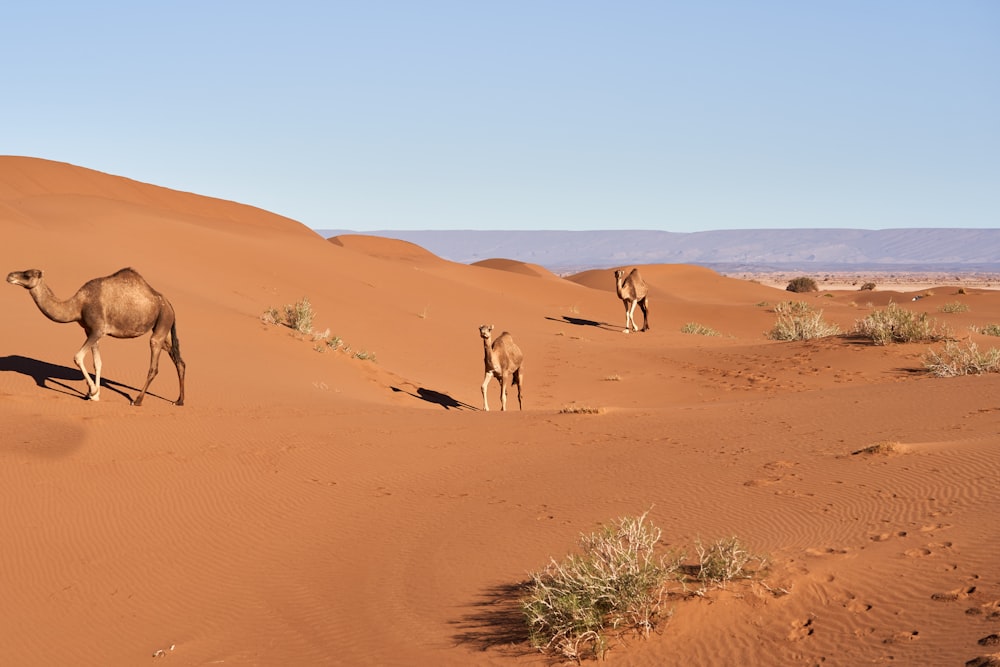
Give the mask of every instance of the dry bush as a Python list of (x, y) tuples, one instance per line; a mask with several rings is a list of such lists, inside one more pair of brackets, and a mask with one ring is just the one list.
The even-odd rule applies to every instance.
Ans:
[[(750, 579), (762, 570), (766, 564), (766, 558), (749, 552), (741, 543), (736, 536), (726, 539), (721, 539), (706, 546), (699, 539), (694, 546), (698, 557), (698, 567), (697, 578), (703, 585), (710, 584), (723, 589), (729, 581), (736, 579)], [(756, 566), (750, 567), (755, 562)]]
[(559, 410), (559, 414), (601, 414), (605, 411), (601, 408), (598, 408), (586, 406), (577, 406), (568, 406), (564, 407)]
[(298, 332), (307, 334), (312, 331), (313, 313), (311, 305), (307, 297), (303, 297), (302, 299), (294, 304), (289, 304), (285, 305), (284, 310), (285, 322), (293, 329)]
[(939, 328), (934, 320), (928, 318), (926, 313), (917, 314), (894, 303), (890, 303), (885, 309), (874, 311), (861, 320), (856, 321), (853, 332), (857, 335), (870, 339), (877, 345), (885, 345), (895, 343), (938, 341), (948, 337), (947, 330)]
[(779, 315), (801, 315), (813, 312), (813, 307), (809, 303), (801, 301), (789, 301), (776, 302), (772, 311)]
[(786, 287), (787, 291), (798, 293), (811, 292), (815, 292), (819, 290), (816, 282), (812, 277), (801, 276), (791, 279)]
[(971, 309), (968, 305), (958, 301), (955, 301), (940, 305), (938, 311), (944, 313), (955, 313), (966, 312)]
[(871, 291), (875, 290), (876, 286), (875, 282), (865, 282), (859, 289), (859, 291)]
[(929, 350), (924, 356), (924, 367), (932, 375), (938, 377), (952, 377), (964, 375), (1000, 372), (1000, 350), (992, 348), (982, 353), (971, 339), (964, 347), (953, 341), (947, 341), (942, 351)]
[(681, 329), (682, 333), (710, 336), (720, 336), (720, 333), (711, 328), (694, 322), (691, 322), (684, 325)]
[(993, 336), (1000, 337), (1000, 325), (996, 324), (990, 324), (978, 329), (978, 332), (987, 335)]
[(822, 318), (822, 311), (815, 311), (802, 314), (780, 314), (773, 328), (765, 334), (770, 339), (783, 341), (806, 340), (836, 335), (840, 333), (839, 327), (834, 324), (825, 322)]
[(880, 441), (862, 449), (852, 452), (852, 455), (887, 455), (899, 451), (900, 443), (893, 441)]

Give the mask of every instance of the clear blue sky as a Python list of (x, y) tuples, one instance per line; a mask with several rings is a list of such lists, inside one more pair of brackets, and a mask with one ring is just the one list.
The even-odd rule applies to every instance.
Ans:
[(1000, 3), (995, 0), (680, 1), (478, 0), (166, 2), (8, 2), (1, 11), (0, 153), (59, 160), (168, 187), (251, 204), (322, 229), (659, 229), (673, 231), (756, 228), (1000, 227)]

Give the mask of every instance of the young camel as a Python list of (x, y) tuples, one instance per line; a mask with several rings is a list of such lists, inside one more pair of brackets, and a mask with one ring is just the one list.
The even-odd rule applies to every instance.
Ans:
[(615, 271), (616, 287), (618, 297), (624, 302), (626, 313), (626, 325), (624, 332), (629, 333), (631, 329), (637, 331), (639, 330), (634, 320), (634, 312), (637, 304), (641, 308), (644, 319), (643, 331), (649, 330), (647, 297), (648, 293), (647, 285), (640, 274), (638, 268), (634, 268), (627, 276), (622, 268)]
[(508, 332), (503, 332), (496, 340), (491, 342), (491, 333), (494, 325), (482, 325), (479, 329), (484, 345), (485, 377), (482, 386), (482, 391), (484, 403), (484, 410), (489, 411), (487, 392), (488, 386), (491, 378), (495, 376), (500, 384), (501, 392), (501, 410), (505, 412), (507, 401), (507, 388), (509, 382), (517, 386), (519, 409), (523, 409), (522, 404), (523, 354)]
[[(160, 351), (166, 350), (176, 367), (180, 390), (176, 405), (181, 406), (184, 402), (184, 379), (186, 365), (181, 358), (177, 336), (174, 310), (166, 298), (155, 290), (136, 272), (130, 268), (124, 268), (109, 276), (89, 280), (68, 300), (60, 301), (43, 281), (43, 271), (36, 269), (11, 272), (7, 278), (7, 282), (27, 289), (41, 312), (52, 321), (60, 323), (78, 322), (86, 332), (86, 340), (74, 358), (89, 387), (88, 398), (93, 401), (99, 401), (101, 371), (102, 363), (98, 345), (101, 338), (106, 335), (116, 338), (136, 338), (150, 332), (151, 359), (146, 381), (133, 405), (140, 406), (151, 382), (157, 374)], [(83, 363), (87, 350), (92, 352), (95, 374), (95, 378), (91, 379)]]

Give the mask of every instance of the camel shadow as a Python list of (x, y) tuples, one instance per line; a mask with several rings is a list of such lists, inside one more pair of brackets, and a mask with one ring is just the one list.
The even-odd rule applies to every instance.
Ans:
[(461, 402), (447, 394), (422, 387), (418, 388), (413, 392), (397, 387), (390, 387), (393, 392), (400, 393), (404, 393), (418, 399), (441, 406), (447, 410), (452, 409), (478, 410), (478, 408), (468, 404)]
[(546, 316), (547, 320), (568, 324), (575, 326), (585, 326), (594, 327), (610, 331), (619, 331), (619, 328), (609, 323), (569, 316), (565, 315), (561, 317), (556, 317)]
[[(11, 355), (4, 357), (0, 357), (0, 372), (16, 372), (32, 378), (38, 387), (87, 400), (88, 396), (87, 392), (65, 383), (71, 381), (86, 385), (82, 374), (78, 368), (72, 368), (18, 355)], [(138, 388), (101, 377), (101, 386), (120, 395), (125, 398), (131, 403), (133, 398), (126, 390), (138, 393)]]
[(482, 595), (480, 600), (472, 604), (472, 610), (461, 618), (450, 622), (458, 630), (452, 637), (459, 644), (470, 645), (481, 651), (500, 650), (510, 656), (519, 656), (537, 654), (537, 649), (532, 648), (524, 614), (518, 601), (526, 593), (528, 582), (514, 584), (501, 584), (487, 589)]

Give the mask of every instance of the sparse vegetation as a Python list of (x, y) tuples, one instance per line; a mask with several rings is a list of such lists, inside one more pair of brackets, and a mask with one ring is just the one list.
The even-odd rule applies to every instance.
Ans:
[(308, 298), (304, 297), (294, 304), (287, 304), (284, 308), (284, 320), (287, 325), (296, 331), (306, 334), (311, 333), (314, 314)]
[(376, 361), (376, 357), (374, 353), (368, 351), (362, 350), (354, 353), (353, 357), (362, 360), (368, 360), (374, 362)]
[(978, 328), (978, 332), (987, 335), (993, 336), (1000, 337), (1000, 324), (987, 324), (985, 327)]
[(802, 276), (791, 279), (786, 287), (787, 291), (798, 293), (813, 292), (818, 291), (818, 287), (816, 282), (813, 278), (805, 276)]
[(721, 334), (717, 331), (706, 326), (693, 322), (689, 322), (680, 329), (682, 333), (710, 336), (720, 336)]
[(621, 381), (621, 376), (617, 374), (607, 376), (603, 379), (606, 381)]
[(601, 414), (605, 411), (601, 408), (598, 408), (586, 406), (580, 406), (572, 405), (564, 407), (559, 410), (559, 414)]
[(955, 313), (966, 312), (971, 309), (968, 305), (958, 301), (954, 301), (942, 305), (937, 309), (943, 313)]
[(980, 374), (1000, 372), (1000, 350), (992, 348), (986, 351), (980, 351), (975, 343), (970, 340), (963, 346), (955, 341), (947, 341), (942, 351), (929, 350), (924, 356), (924, 367), (932, 375), (938, 377), (953, 377), (972, 374)]
[(836, 335), (840, 333), (839, 327), (833, 324), (825, 322), (822, 318), (822, 311), (807, 310), (799, 314), (787, 313), (780, 313), (775, 325), (766, 335), (770, 339), (783, 341), (806, 340)]
[(814, 310), (812, 306), (806, 302), (800, 301), (789, 301), (777, 302), (772, 311), (779, 315), (800, 315), (812, 312)]
[(900, 443), (893, 441), (880, 441), (856, 451), (852, 452), (852, 455), (887, 455), (899, 451)]
[(865, 282), (859, 289), (859, 291), (872, 291), (876, 289), (876, 284), (873, 282)]
[(892, 343), (901, 343), (942, 340), (948, 337), (947, 331), (938, 327), (935, 321), (928, 318), (926, 313), (917, 314), (894, 303), (890, 303), (885, 309), (874, 311), (861, 320), (856, 321), (853, 332), (857, 335), (872, 340), (875, 345), (886, 345)]
[(590, 535), (581, 535), (579, 543), (581, 551), (558, 562), (552, 559), (547, 567), (530, 575), (527, 591), (520, 600), (532, 645), (544, 652), (557, 654), (575, 661), (603, 657), (609, 647), (609, 634), (633, 632), (646, 636), (662, 621), (669, 619), (673, 612), (665, 610), (664, 603), (669, 594), (667, 588), (672, 580), (684, 585), (689, 574), (702, 584), (697, 594), (704, 595), (709, 587), (724, 587), (730, 580), (754, 577), (764, 570), (765, 558), (749, 553), (735, 537), (715, 542), (708, 546), (697, 543), (698, 563), (693, 566), (684, 566), (685, 553), (674, 550), (658, 556), (656, 548), (662, 532), (647, 519), (647, 512), (638, 517), (626, 517)]
[[(698, 557), (698, 567), (697, 578), (703, 585), (708, 584), (724, 588), (728, 582), (737, 579), (749, 579), (764, 568), (767, 559), (749, 552), (741, 543), (736, 536), (726, 539), (721, 539), (707, 546), (698, 540), (694, 546)], [(751, 563), (757, 563), (756, 567), (750, 568)]]

